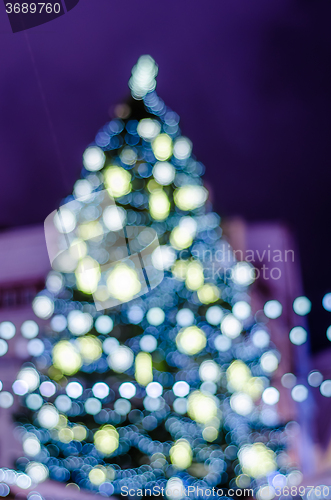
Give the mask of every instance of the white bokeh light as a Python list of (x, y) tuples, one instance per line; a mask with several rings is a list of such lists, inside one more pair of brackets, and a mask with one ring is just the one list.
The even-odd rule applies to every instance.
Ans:
[(190, 388), (189, 384), (185, 381), (179, 381), (174, 384), (173, 389), (174, 394), (179, 397), (183, 397), (187, 396), (190, 390)]
[(38, 317), (43, 319), (47, 319), (51, 317), (54, 311), (54, 304), (53, 302), (49, 297), (40, 295), (42, 296), (38, 296), (33, 300), (32, 307), (34, 312)]
[(269, 405), (274, 405), (278, 403), (280, 395), (279, 391), (275, 388), (273, 387), (269, 387), (265, 389), (262, 395), (262, 398), (263, 402)]
[(223, 352), (225, 352), (231, 348), (232, 342), (230, 338), (224, 335), (219, 335), (215, 338), (214, 343), (215, 347), (218, 351)]
[(308, 390), (304, 385), (300, 384), (295, 386), (294, 386), (291, 392), (291, 395), (294, 401), (298, 402), (302, 402), (306, 400), (308, 396)]
[(245, 262), (238, 262), (232, 269), (232, 278), (235, 284), (242, 286), (247, 286), (251, 284), (254, 280), (255, 278), (255, 273), (254, 269), (249, 263)]
[(217, 306), (212, 306), (210, 307), (209, 307), (206, 313), (206, 320), (212, 325), (219, 325), (224, 315), (223, 311), (222, 311), (221, 307)]
[(296, 345), (301, 345), (305, 343), (307, 339), (307, 331), (302, 327), (298, 326), (296, 327), (295, 327), (290, 331), (289, 336), (291, 342)]
[(123, 398), (130, 399), (135, 396), (136, 392), (136, 388), (134, 384), (130, 382), (123, 382), (119, 388), (119, 392), (121, 397)]
[(239, 302), (235, 303), (232, 309), (233, 314), (238, 320), (243, 321), (249, 318), (251, 314), (251, 306), (245, 301), (237, 301)]
[(163, 323), (165, 318), (165, 314), (163, 310), (159, 307), (152, 307), (147, 313), (147, 320), (150, 324), (154, 326), (158, 326)]
[(323, 396), (327, 397), (331, 397), (331, 380), (326, 380), (321, 384), (320, 389), (320, 391)]
[(21, 330), (22, 336), (28, 339), (30, 339), (34, 338), (38, 335), (39, 331), (39, 327), (37, 323), (32, 320), (28, 320), (23, 322), (21, 326)]
[(176, 316), (176, 320), (179, 325), (183, 327), (191, 326), (194, 322), (194, 314), (191, 310), (187, 308), (182, 308), (184, 309), (179, 310)]
[(91, 172), (97, 171), (103, 168), (105, 161), (106, 158), (104, 153), (101, 149), (96, 146), (92, 146), (88, 148), (84, 151), (83, 158), (83, 163), (85, 167), (88, 171), (93, 171)]
[(276, 300), (270, 300), (265, 303), (264, 308), (264, 313), (267, 317), (271, 319), (275, 319), (279, 317), (282, 313), (282, 306), (280, 302)]
[(93, 395), (97, 398), (102, 399), (106, 398), (109, 394), (110, 393), (110, 389), (108, 385), (106, 383), (102, 382), (97, 382), (99, 383), (94, 384), (92, 388)]
[(325, 310), (331, 312), (331, 293), (326, 293), (328, 294), (325, 294), (322, 300), (322, 304)]
[(156, 181), (161, 185), (168, 185), (172, 183), (175, 177), (176, 170), (175, 169), (171, 163), (165, 161), (163, 162), (157, 162), (154, 167), (153, 170), (153, 175)]
[(295, 313), (301, 316), (303, 316), (307, 314), (311, 311), (311, 302), (308, 298), (304, 296), (300, 296), (295, 299), (293, 303), (293, 309)]
[(0, 323), (0, 335), (3, 339), (8, 340), (14, 337), (14, 336), (16, 332), (16, 328), (14, 324), (12, 322), (8, 321), (3, 321), (5, 322)]
[(151, 382), (147, 385), (146, 390), (146, 392), (149, 397), (153, 398), (157, 398), (161, 396), (163, 392), (163, 388), (161, 384), (157, 382)]
[(74, 382), (70, 382), (66, 387), (66, 392), (68, 396), (74, 399), (79, 398), (83, 393), (83, 386), (78, 382), (72, 381)]
[(221, 323), (221, 329), (222, 333), (231, 339), (237, 338), (240, 334), (242, 330), (242, 324), (236, 317), (231, 314), (227, 314), (224, 318)]
[(154, 352), (157, 347), (157, 339), (152, 335), (146, 334), (148, 335), (143, 335), (143, 336), (140, 340), (139, 345), (141, 350), (147, 352)]
[(102, 315), (97, 318), (95, 322), (95, 327), (98, 333), (105, 334), (107, 334), (111, 332), (113, 328), (113, 321), (110, 317), (106, 315)]

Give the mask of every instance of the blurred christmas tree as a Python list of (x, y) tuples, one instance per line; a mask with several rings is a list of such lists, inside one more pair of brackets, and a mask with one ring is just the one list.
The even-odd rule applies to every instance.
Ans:
[[(192, 143), (180, 133), (178, 115), (170, 110), (155, 93), (157, 68), (152, 58), (143, 55), (134, 68), (129, 84), (132, 96), (128, 104), (116, 106), (116, 118), (102, 128), (84, 154), (82, 176), (60, 210), (49, 218), (58, 230), (57, 253), (44, 290), (33, 300), (35, 314), (46, 321), (44, 328), (34, 345), (35, 363), (25, 365), (17, 377), (16, 392), (22, 394), (25, 408), (19, 418), (26, 457), (18, 459), (18, 468), (25, 470), (36, 483), (48, 477), (97, 491), (106, 496), (133, 488), (174, 487), (183, 486), (247, 488), (253, 486), (267, 500), (269, 492), (261, 493), (279, 467), (278, 457), (284, 446), (284, 435), (271, 408), (267, 411), (261, 397), (272, 404), (278, 401), (278, 391), (270, 385), (269, 377), (278, 366), (278, 353), (270, 345), (265, 326), (255, 323), (246, 290), (254, 280), (249, 263), (237, 262), (222, 235), (219, 216), (212, 211), (201, 177), (205, 168), (192, 156)], [(30, 321), (25, 326), (25, 336), (32, 338), (38, 333), (37, 325)], [(181, 498), (181, 494), (169, 492), (168, 497)]]

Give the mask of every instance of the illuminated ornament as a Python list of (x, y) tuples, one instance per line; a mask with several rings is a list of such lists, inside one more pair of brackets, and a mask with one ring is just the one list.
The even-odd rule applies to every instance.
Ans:
[(238, 262), (232, 269), (232, 278), (235, 284), (242, 286), (247, 286), (251, 284), (254, 280), (255, 278), (255, 273), (254, 269), (249, 263), (245, 262)]
[(234, 304), (232, 311), (233, 314), (238, 320), (243, 321), (249, 318), (251, 314), (251, 308), (249, 304), (247, 302), (243, 301), (239, 301)]
[(180, 137), (175, 140), (173, 150), (173, 154), (176, 158), (180, 160), (184, 160), (190, 157), (192, 149), (192, 143), (188, 138), (184, 137)]
[(26, 468), (26, 472), (27, 474), (30, 478), (32, 482), (36, 484), (40, 483), (44, 481), (48, 478), (48, 470), (46, 466), (41, 463), (32, 461), (27, 464)]
[(40, 410), (39, 409), (38, 418), (39, 424), (43, 427), (47, 429), (52, 429), (54, 428), (58, 425), (59, 421), (59, 414), (56, 408), (51, 404), (44, 404)]
[(215, 302), (219, 299), (220, 295), (220, 290), (214, 285), (207, 283), (200, 288), (198, 289), (197, 294), (199, 299), (201, 303), (205, 304), (209, 304)]
[(170, 210), (170, 204), (167, 194), (162, 190), (156, 190), (150, 194), (149, 201), (149, 208), (151, 216), (156, 220), (163, 220), (167, 218), (169, 214)]
[(206, 337), (204, 331), (196, 326), (191, 326), (181, 330), (178, 334), (176, 338), (176, 343), (178, 348), (180, 352), (190, 355), (194, 355), (198, 353), (204, 349), (206, 345)]
[(151, 118), (141, 119), (137, 127), (137, 131), (138, 133), (144, 140), (149, 142), (155, 139), (156, 136), (160, 133), (161, 127), (160, 123), (156, 120), (150, 119)]
[(186, 185), (175, 190), (174, 195), (174, 199), (175, 203), (180, 210), (185, 211), (191, 211), (196, 209), (203, 205), (206, 201), (208, 196), (208, 192), (203, 186), (193, 185)]
[(103, 220), (105, 225), (109, 230), (113, 231), (117, 231), (123, 228), (125, 224), (126, 218), (126, 211), (121, 207), (113, 206), (109, 206), (104, 210), (103, 215)]
[(231, 314), (227, 314), (224, 318), (221, 323), (221, 330), (223, 334), (232, 339), (233, 339), (237, 338), (240, 334), (242, 330), (242, 324), (236, 317)]
[(89, 364), (97, 360), (101, 357), (102, 353), (102, 345), (99, 339), (95, 336), (89, 335), (90, 336), (85, 336), (77, 340), (79, 351), (83, 359), (84, 363)]
[(174, 250), (169, 246), (165, 245), (161, 245), (161, 246), (155, 249), (152, 255), (152, 262), (155, 268), (159, 270), (164, 270), (168, 269), (172, 266), (176, 259), (176, 254)]
[(118, 448), (119, 444), (119, 435), (116, 429), (111, 425), (105, 425), (99, 430), (95, 432), (94, 437), (94, 444), (97, 450), (104, 455), (107, 456), (111, 455)]
[(135, 378), (138, 383), (143, 386), (147, 386), (153, 379), (152, 364), (152, 359), (150, 354), (145, 352), (141, 352), (137, 354), (135, 361)]
[(208, 381), (215, 382), (219, 381), (221, 375), (221, 371), (219, 365), (215, 362), (211, 360), (206, 360), (200, 365), (199, 372), (200, 379), (204, 381)]
[(236, 393), (231, 396), (230, 401), (230, 405), (233, 410), (237, 413), (241, 415), (245, 416), (249, 415), (252, 411), (254, 407), (253, 402), (250, 396), (244, 393)]
[(325, 310), (330, 312), (331, 310), (331, 293), (328, 293), (323, 297), (322, 304)]
[(170, 136), (166, 134), (159, 134), (154, 140), (152, 144), (152, 146), (153, 152), (157, 160), (164, 161), (168, 160), (169, 158), (172, 154), (172, 140)]
[(296, 345), (301, 345), (305, 343), (307, 339), (307, 332), (303, 327), (297, 326), (299, 327), (294, 327), (290, 332), (289, 337), (291, 342)]
[(97, 318), (95, 322), (95, 327), (98, 333), (105, 334), (107, 334), (111, 332), (113, 328), (113, 321), (110, 317), (106, 315), (102, 315)]
[(106, 158), (104, 153), (101, 149), (96, 146), (93, 146), (86, 149), (83, 155), (83, 163), (86, 169), (93, 172), (102, 169), (105, 163)]
[(262, 349), (268, 346), (270, 341), (270, 337), (268, 333), (264, 330), (258, 329), (252, 334), (252, 338), (253, 344), (257, 347)]
[(129, 347), (125, 346), (120, 346), (115, 350), (110, 353), (108, 357), (108, 363), (111, 369), (116, 372), (122, 373), (129, 369), (133, 365), (134, 356), (132, 351)]
[(40, 382), (40, 378), (38, 373), (34, 368), (30, 367), (25, 367), (27, 368), (23, 368), (18, 374), (17, 377), (17, 381), (22, 381), (26, 384), (27, 388), (27, 391), (31, 392), (33, 391), (39, 386)]
[(51, 317), (54, 311), (54, 304), (52, 300), (48, 297), (43, 295), (39, 295), (33, 300), (32, 307), (34, 312), (38, 317), (43, 319), (47, 319)]
[(179, 310), (176, 316), (176, 320), (179, 325), (183, 327), (191, 326), (194, 322), (194, 316), (193, 312), (190, 309), (184, 308), (180, 310)]
[(190, 290), (197, 290), (202, 287), (204, 283), (204, 279), (203, 268), (199, 261), (193, 261), (188, 264), (188, 265), (186, 273), (186, 279), (185, 283), (187, 288)]
[(92, 240), (97, 242), (102, 240), (104, 232), (102, 225), (97, 221), (89, 221), (91, 222), (86, 222), (79, 225), (78, 229), (78, 233), (81, 239), (84, 240)]
[(303, 316), (307, 314), (311, 311), (311, 302), (307, 297), (303, 296), (296, 298), (293, 303), (293, 309), (295, 313), (301, 316)]
[(93, 320), (92, 316), (88, 313), (84, 313), (78, 310), (74, 310), (69, 313), (67, 318), (68, 324), (68, 328), (73, 335), (78, 336), (83, 335), (87, 333), (91, 330), (93, 324)]
[(157, 398), (161, 396), (163, 392), (163, 388), (161, 384), (157, 382), (151, 382), (147, 385), (146, 390), (146, 392), (149, 397), (152, 398)]
[(119, 392), (122, 398), (130, 399), (136, 395), (136, 388), (134, 384), (130, 382), (124, 382), (119, 388)]
[(175, 383), (172, 390), (173, 390), (174, 394), (179, 397), (184, 397), (188, 395), (190, 390), (190, 388), (189, 384), (185, 381), (179, 381)]
[(269, 405), (274, 405), (278, 403), (280, 395), (279, 391), (276, 388), (272, 387), (267, 387), (269, 388), (265, 389), (262, 395), (262, 398), (263, 402)]
[[(331, 380), (325, 380), (325, 381), (321, 383), (320, 390), (321, 394), (325, 397), (331, 397)], [(296, 400), (292, 393), (293, 400), (294, 399), (297, 401), (299, 400), (297, 398)], [(301, 390), (302, 393), (301, 398), (303, 397), (303, 391)], [(297, 394), (294, 395), (297, 397)]]
[(135, 164), (137, 159), (137, 154), (135, 150), (129, 147), (124, 147), (122, 151), (121, 150), (120, 158), (123, 164), (131, 166)]
[(260, 362), (262, 369), (267, 373), (272, 373), (277, 370), (279, 361), (278, 362), (278, 358), (273, 351), (268, 351), (261, 356)]
[(6, 321), (1, 323), (0, 324), (0, 336), (4, 339), (8, 340), (14, 337), (16, 332), (16, 328), (12, 322)]
[(152, 335), (144, 335), (140, 340), (139, 345), (141, 350), (147, 352), (154, 352), (157, 347), (157, 339)]
[(170, 235), (170, 242), (173, 247), (178, 250), (181, 250), (189, 247), (192, 245), (194, 236), (188, 229), (178, 226), (172, 230), (172, 231)]
[(215, 398), (209, 395), (205, 394), (200, 391), (195, 391), (191, 393), (188, 399), (188, 414), (191, 419), (199, 423), (204, 424), (210, 422), (213, 418), (217, 416), (217, 407), (215, 402)]
[(82, 359), (76, 347), (71, 343), (65, 340), (62, 340), (55, 345), (52, 352), (53, 362), (54, 367), (61, 371), (65, 375), (73, 375), (79, 370), (82, 365)]
[(78, 289), (87, 294), (93, 294), (97, 289), (101, 274), (99, 264), (94, 259), (88, 256), (81, 260), (75, 272), (76, 280)]
[(271, 319), (275, 319), (279, 317), (282, 313), (282, 306), (279, 301), (275, 300), (271, 300), (267, 302), (266, 302), (264, 306), (264, 313), (267, 317)]
[[(37, 336), (39, 332), (39, 327), (37, 323), (35, 321), (31, 320), (26, 320), (28, 321), (23, 322), (21, 326), (21, 330), (22, 336), (28, 339), (31, 339)], [(3, 336), (1, 332), (1, 324), (0, 327), (0, 333), (3, 338)]]
[(63, 207), (62, 207), (55, 213), (54, 218), (54, 224), (56, 228), (59, 232), (64, 234), (72, 232), (75, 229), (76, 225), (76, 217), (74, 213), (75, 212), (73, 212), (67, 208)]
[(249, 368), (244, 362), (239, 360), (234, 360), (228, 368), (226, 372), (229, 390), (234, 391), (242, 391), (245, 387), (251, 377), (251, 373)]
[(32, 433), (26, 433), (26, 434), (23, 439), (23, 449), (26, 454), (30, 456), (35, 456), (39, 454), (41, 450), (40, 442), (36, 435)]
[(69, 249), (70, 256), (76, 261), (76, 266), (78, 261), (84, 258), (87, 254), (87, 244), (83, 240), (79, 238), (75, 238), (71, 243)]
[(75, 196), (75, 197), (80, 199), (80, 201), (88, 201), (92, 192), (93, 188), (93, 187), (89, 181), (85, 179), (81, 179), (75, 182), (73, 192)]
[(110, 389), (108, 385), (102, 382), (97, 382), (99, 383), (94, 384), (92, 388), (93, 395), (97, 398), (102, 399), (106, 398), (109, 395)]
[(66, 387), (66, 392), (68, 396), (75, 399), (80, 397), (81, 396), (83, 392), (83, 388), (81, 384), (77, 382), (70, 382)]
[(158, 184), (162, 185), (162, 186), (171, 184), (174, 180), (176, 171), (172, 164), (168, 162), (157, 162), (154, 167), (153, 170), (153, 175)]
[(122, 302), (126, 302), (132, 299), (135, 295), (139, 293), (141, 289), (141, 283), (139, 282), (137, 272), (133, 269), (124, 264), (121, 263), (116, 265), (109, 275), (107, 279), (107, 287), (111, 295)]
[(184, 485), (181, 479), (177, 477), (171, 477), (167, 482), (165, 492), (166, 490), (166, 495), (169, 499), (170, 500), (181, 500), (186, 496), (185, 489)]
[(99, 466), (91, 469), (88, 476), (91, 483), (97, 486), (98, 486), (105, 482), (107, 477), (104, 468)]
[(294, 386), (291, 392), (291, 395), (294, 401), (298, 402), (302, 402), (306, 400), (308, 396), (308, 389), (303, 385), (301, 384)]
[(126, 170), (121, 167), (115, 166), (110, 166), (104, 173), (104, 179), (105, 185), (110, 195), (115, 198), (118, 198), (127, 194), (132, 190), (131, 181), (131, 174)]
[(158, 326), (162, 324), (163, 323), (165, 319), (165, 315), (164, 311), (160, 308), (159, 307), (155, 307), (150, 309), (149, 310), (146, 317), (148, 322), (152, 325), (154, 326)]
[(145, 55), (140, 57), (137, 63), (134, 67), (132, 71), (132, 75), (129, 81), (129, 86), (131, 90), (132, 96), (136, 99), (142, 99), (148, 92), (152, 92), (156, 86), (156, 81), (155, 79), (158, 72), (158, 68), (153, 58), (152, 59), (149, 55)]
[(172, 464), (179, 469), (186, 469), (191, 466), (192, 460), (192, 451), (190, 445), (188, 441), (184, 439), (178, 439), (169, 451), (170, 459)]
[(266, 447), (263, 443), (258, 442), (251, 445), (246, 445), (240, 449), (238, 455), (241, 466), (244, 473), (254, 478), (257, 478), (271, 473), (276, 470), (275, 453), (270, 449)]
[(217, 306), (212, 306), (210, 307), (209, 307), (206, 313), (206, 320), (212, 325), (219, 325), (224, 315), (223, 311), (222, 311), (221, 307)]

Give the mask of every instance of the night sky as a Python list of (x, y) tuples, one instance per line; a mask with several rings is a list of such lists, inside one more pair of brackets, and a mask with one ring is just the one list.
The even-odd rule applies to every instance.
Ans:
[(80, 0), (78, 5), (62, 17), (42, 26), (20, 33), (12, 34), (4, 6), (0, 4), (0, 103), (0, 228), (41, 223), (71, 189), (80, 172), (82, 153), (100, 127), (107, 121), (114, 105), (128, 96), (127, 82), (133, 65), (141, 54), (150, 53), (159, 65), (158, 93), (181, 117), (182, 132), (193, 140), (195, 156), (206, 165), (205, 180), (212, 185), (216, 211), (225, 216), (239, 215), (249, 221), (276, 220), (288, 225), (298, 240), (305, 293), (314, 302), (310, 320), (312, 348), (317, 350), (330, 344), (325, 335), (326, 328), (331, 324), (331, 314), (322, 309), (322, 295), (331, 290), (330, 157), (330, 75), (331, 43), (330, 24), (331, 2), (322, 0), (318, 2), (283, 0), (211, 0), (207, 2), (183, 0), (160, 2), (148, 0)]

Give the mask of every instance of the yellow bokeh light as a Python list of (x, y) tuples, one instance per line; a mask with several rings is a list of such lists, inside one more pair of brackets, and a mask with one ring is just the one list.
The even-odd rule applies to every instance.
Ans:
[(187, 261), (179, 260), (177, 261), (176, 261), (172, 268), (172, 273), (177, 280), (183, 281), (185, 280), (188, 266), (188, 262)]
[(152, 144), (152, 146), (153, 152), (156, 158), (160, 161), (164, 161), (168, 159), (172, 154), (172, 140), (170, 136), (166, 134), (159, 134), (155, 139)]
[(170, 450), (170, 457), (171, 463), (175, 466), (180, 469), (186, 469), (191, 466), (192, 460), (192, 451), (189, 442), (185, 439), (178, 439), (175, 443)]
[(170, 242), (173, 247), (178, 250), (184, 249), (189, 247), (192, 245), (193, 241), (193, 236), (192, 232), (187, 229), (187, 228), (179, 226), (176, 226), (172, 231), (170, 235)]
[(190, 290), (198, 290), (204, 283), (204, 279), (203, 268), (200, 262), (196, 261), (193, 261), (188, 264), (186, 278), (186, 283), (185, 281), (186, 287)]
[(145, 352), (141, 352), (137, 354), (135, 361), (135, 377), (137, 382), (141, 385), (146, 386), (153, 381), (152, 362), (152, 358), (150, 354)]
[(77, 339), (77, 345), (78, 343), (80, 353), (85, 363), (89, 364), (94, 361), (98, 360), (102, 354), (102, 345), (99, 339), (94, 336), (90, 335)]
[(109, 193), (112, 197), (117, 198), (125, 195), (129, 193), (132, 189), (131, 182), (131, 174), (126, 170), (120, 167), (116, 166), (112, 166), (107, 168), (104, 174), (104, 182), (107, 189)]
[(200, 288), (199, 289), (197, 293), (199, 298), (200, 302), (204, 304), (208, 304), (213, 303), (219, 300), (220, 296), (220, 290), (214, 285), (209, 284), (205, 284)]
[(104, 232), (101, 224), (97, 221), (92, 221), (81, 224), (78, 228), (78, 231), (79, 235), (82, 240), (88, 240), (93, 239), (96, 241), (101, 241)]
[(251, 445), (248, 445), (241, 448), (238, 454), (240, 463), (244, 474), (246, 474), (254, 478), (264, 476), (276, 470), (275, 453), (270, 449), (266, 447), (263, 443), (258, 442)]
[(73, 375), (79, 370), (82, 365), (82, 359), (76, 347), (71, 343), (65, 340), (62, 340), (55, 345), (52, 353), (53, 359), (53, 363), (54, 367), (61, 371), (64, 375)]
[(105, 455), (110, 455), (118, 448), (119, 442), (119, 435), (117, 431), (114, 426), (107, 424), (97, 431), (94, 435), (94, 442), (96, 449)]
[(58, 435), (59, 440), (64, 443), (67, 443), (71, 442), (74, 438), (74, 434), (72, 430), (68, 427), (64, 427), (59, 430)]
[(211, 426), (206, 426), (202, 433), (202, 435), (204, 440), (210, 442), (212, 442), (216, 440), (218, 436), (218, 431), (215, 427)]
[(85, 427), (81, 425), (75, 425), (72, 429), (74, 437), (74, 440), (78, 441), (82, 441), (86, 439), (87, 435), (87, 432)]
[(164, 220), (169, 215), (170, 209), (170, 203), (167, 195), (164, 191), (160, 189), (152, 192), (149, 198), (149, 208), (151, 216), (156, 220)]
[(116, 265), (109, 275), (107, 279), (107, 286), (110, 294), (117, 299), (124, 302), (131, 300), (134, 296), (140, 292), (141, 288), (141, 283), (139, 282), (137, 272), (133, 269), (122, 263)]
[(206, 338), (205, 333), (201, 329), (196, 326), (191, 326), (180, 330), (176, 338), (176, 343), (178, 348), (181, 352), (189, 355), (193, 355), (198, 353), (203, 350), (206, 345)]
[(75, 275), (78, 289), (86, 294), (90, 294), (94, 293), (97, 289), (101, 274), (100, 269), (98, 262), (91, 257), (87, 256), (80, 261), (75, 272)]
[(259, 399), (261, 396), (264, 390), (264, 385), (262, 380), (258, 377), (251, 377), (244, 386), (242, 390), (246, 393), (254, 400)]
[(70, 255), (77, 261), (83, 259), (87, 254), (87, 246), (85, 242), (81, 239), (79, 238), (75, 238), (77, 239), (73, 240), (69, 248)]
[(205, 394), (200, 391), (195, 391), (191, 393), (188, 399), (188, 414), (192, 420), (202, 424), (206, 424), (216, 417), (217, 413), (217, 408), (215, 400), (211, 395)]
[(97, 466), (90, 470), (89, 475), (89, 479), (91, 483), (98, 486), (105, 482), (107, 477), (105, 468), (103, 467)]
[(195, 209), (203, 205), (207, 199), (208, 195), (208, 191), (202, 186), (192, 185), (186, 185), (175, 190), (174, 195), (174, 199), (175, 203), (180, 210), (186, 211), (190, 211)]
[(251, 372), (248, 366), (244, 362), (239, 360), (236, 360), (231, 363), (226, 372), (229, 389), (233, 391), (242, 391), (245, 387), (251, 378)]

